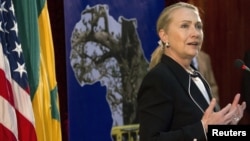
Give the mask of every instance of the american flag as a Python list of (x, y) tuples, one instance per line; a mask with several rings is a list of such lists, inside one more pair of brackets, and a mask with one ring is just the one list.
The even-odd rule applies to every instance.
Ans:
[(24, 58), (23, 56), (22, 47), (18, 38), (18, 29), (15, 17), (14, 7), (12, 1), (13, 0), (0, 0), (0, 141), (36, 141), (35, 123), (30, 94), (27, 71), (26, 71)]

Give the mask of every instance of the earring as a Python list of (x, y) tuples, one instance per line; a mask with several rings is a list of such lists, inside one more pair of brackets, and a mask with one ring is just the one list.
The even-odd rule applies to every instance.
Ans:
[(166, 48), (170, 47), (169, 42), (166, 42), (165, 45), (165, 47), (168, 47)]
[(159, 47), (160, 46), (163, 50), (165, 46), (163, 41), (159, 40), (158, 43)]
[(162, 47), (164, 50), (165, 46), (166, 48), (170, 47), (169, 43), (167, 41), (166, 43), (160, 40), (158, 41), (158, 45)]

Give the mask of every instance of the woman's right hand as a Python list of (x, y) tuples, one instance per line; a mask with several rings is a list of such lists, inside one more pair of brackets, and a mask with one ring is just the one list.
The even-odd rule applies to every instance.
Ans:
[[(243, 101), (241, 105), (239, 104), (240, 94), (236, 94), (232, 103), (227, 104), (226, 106), (219, 111), (218, 112), (214, 112), (214, 109), (216, 104), (216, 100), (214, 97), (211, 101), (209, 106), (206, 110), (203, 116), (201, 121), (202, 121), (203, 126), (207, 133), (208, 124), (209, 125), (222, 125), (233, 124), (237, 124), (238, 122), (243, 116), (244, 111), (246, 107), (246, 103), (244, 102)], [(237, 121), (234, 120), (236, 119), (235, 117), (237, 116)]]

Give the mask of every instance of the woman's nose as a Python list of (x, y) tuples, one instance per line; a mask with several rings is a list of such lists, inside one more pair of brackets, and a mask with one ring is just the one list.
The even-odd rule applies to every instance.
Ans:
[(196, 27), (192, 27), (191, 30), (191, 35), (197, 37), (199, 37), (203, 35), (203, 33), (202, 29), (200, 29)]

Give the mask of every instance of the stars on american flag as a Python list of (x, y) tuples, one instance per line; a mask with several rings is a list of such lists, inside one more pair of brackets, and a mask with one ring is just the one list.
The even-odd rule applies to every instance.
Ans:
[[(0, 21), (0, 31), (4, 32), (4, 31), (2, 27), (2, 21)], [(1, 14), (1, 10), (0, 12)]]
[(16, 67), (18, 68), (13, 71), (18, 72), (19, 72), (19, 73), (22, 78), (23, 73), (27, 73), (27, 72), (25, 68), (25, 64), (23, 63), (22, 65), (17, 62), (18, 67)]
[(14, 9), (13, 4), (10, 3), (13, 1), (0, 1), (1, 2), (0, 7), (0, 44), (2, 45), (4, 54), (8, 58), (11, 71), (11, 75), (14, 80), (21, 86), (24, 88), (28, 87), (27, 86), (27, 73), (23, 56), (23, 50), (18, 38), (18, 30), (17, 23), (15, 17)]
[(7, 9), (5, 9), (5, 2), (6, 4), (5, 0), (2, 4), (1, 2), (0, 12), (4, 11), (7, 12)]
[(16, 48), (11, 51), (13, 51), (17, 52), (19, 57), (21, 57), (22, 50), (21, 46), (22, 45), (17, 43), (17, 42), (15, 42), (16, 46)]

